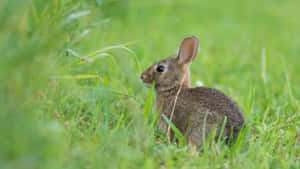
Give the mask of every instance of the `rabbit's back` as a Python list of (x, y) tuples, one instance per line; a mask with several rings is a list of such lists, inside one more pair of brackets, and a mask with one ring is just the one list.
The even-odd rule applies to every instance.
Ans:
[(221, 116), (227, 116), (227, 118), (238, 124), (244, 122), (244, 114), (235, 101), (233, 101), (230, 97), (226, 95), (222, 92), (218, 90), (213, 88), (203, 87), (198, 87), (196, 88), (187, 88), (182, 91), (182, 93), (181, 97), (188, 99), (190, 101), (191, 105), (186, 108), (188, 109), (190, 108), (196, 110), (196, 112), (201, 113), (201, 115), (203, 111), (206, 111), (211, 112)]

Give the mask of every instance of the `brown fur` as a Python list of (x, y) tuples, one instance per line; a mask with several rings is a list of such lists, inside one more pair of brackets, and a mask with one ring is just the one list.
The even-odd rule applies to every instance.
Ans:
[[(229, 138), (231, 133), (235, 139), (244, 123), (244, 115), (239, 107), (232, 99), (216, 89), (204, 87), (191, 88), (190, 85), (190, 69), (189, 71), (190, 64), (196, 57), (198, 50), (198, 39), (195, 37), (189, 37), (182, 42), (178, 56), (167, 58), (150, 66), (146, 71), (142, 73), (141, 77), (144, 83), (149, 84), (155, 81), (155, 88), (157, 93), (156, 104), (157, 110), (161, 110), (159, 120), (159, 126), (167, 133), (168, 123), (162, 118), (162, 114), (169, 118), (176, 127), (185, 135), (188, 142), (194, 146), (200, 147), (202, 144), (203, 131), (205, 131), (206, 138), (215, 127), (217, 130), (216, 135), (218, 138), (220, 129), (225, 117), (227, 117), (227, 121), (223, 135)], [(165, 67), (164, 72), (159, 72), (155, 69), (161, 65)], [(204, 117), (207, 116), (205, 129), (203, 130)], [(172, 133), (169, 139), (173, 139), (174, 133)], [(173, 107), (175, 108), (173, 112)]]

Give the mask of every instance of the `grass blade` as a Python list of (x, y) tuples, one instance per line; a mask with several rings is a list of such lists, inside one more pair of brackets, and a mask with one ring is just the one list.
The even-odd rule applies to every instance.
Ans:
[(152, 83), (151, 89), (148, 95), (145, 106), (144, 111), (144, 121), (146, 125), (149, 121), (149, 112), (151, 111), (152, 107), (153, 94), (155, 83)]
[(179, 146), (182, 147), (186, 146), (186, 144), (187, 146), (186, 141), (183, 135), (179, 130), (180, 129), (177, 129), (175, 125), (163, 114), (162, 115), (162, 116), (166, 121), (171, 128), (175, 134), (176, 138), (178, 138), (179, 142)]

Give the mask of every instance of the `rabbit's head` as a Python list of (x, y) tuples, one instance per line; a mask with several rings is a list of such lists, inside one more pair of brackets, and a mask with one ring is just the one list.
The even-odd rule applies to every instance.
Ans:
[(190, 87), (190, 72), (189, 68), (192, 61), (195, 59), (198, 52), (199, 41), (196, 37), (192, 36), (184, 39), (180, 47), (179, 52), (177, 56), (169, 57), (156, 63), (151, 66), (141, 74), (141, 78), (146, 85), (150, 87), (153, 82), (155, 82), (155, 89), (159, 92), (168, 90), (178, 86), (183, 82), (183, 87)]

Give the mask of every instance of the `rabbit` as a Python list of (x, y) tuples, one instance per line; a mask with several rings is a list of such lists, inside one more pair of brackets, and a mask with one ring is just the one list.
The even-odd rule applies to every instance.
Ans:
[[(236, 138), (239, 132), (244, 126), (245, 117), (242, 111), (239, 107), (236, 102), (222, 92), (214, 88), (202, 87), (191, 88), (190, 79), (190, 65), (197, 56), (198, 52), (199, 41), (197, 37), (193, 36), (184, 39), (180, 47), (178, 55), (170, 57), (155, 63), (143, 72), (140, 77), (145, 85), (150, 86), (154, 82), (156, 94), (156, 110), (160, 113), (158, 121), (158, 125), (167, 135), (169, 141), (173, 140), (174, 136), (174, 132), (170, 130), (169, 124), (163, 116), (164, 115), (171, 121), (182, 134), (190, 145), (194, 147), (201, 147), (203, 144), (203, 133), (207, 138), (211, 132), (215, 130), (216, 134), (215, 139), (219, 137), (222, 125), (226, 116), (226, 121), (222, 137), (228, 138)], [(206, 120), (206, 124), (204, 129), (204, 120)]]

